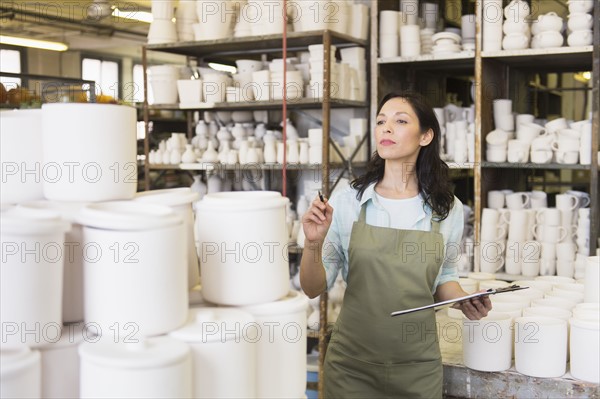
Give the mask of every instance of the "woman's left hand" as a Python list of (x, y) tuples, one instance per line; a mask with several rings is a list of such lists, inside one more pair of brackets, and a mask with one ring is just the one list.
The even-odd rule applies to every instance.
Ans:
[[(467, 318), (471, 320), (479, 320), (487, 315), (492, 308), (492, 304), (490, 299), (488, 295), (484, 296), (473, 298), (463, 301), (457, 303), (452, 306), (455, 308), (460, 309)], [(484, 292), (484, 290), (478, 292)]]

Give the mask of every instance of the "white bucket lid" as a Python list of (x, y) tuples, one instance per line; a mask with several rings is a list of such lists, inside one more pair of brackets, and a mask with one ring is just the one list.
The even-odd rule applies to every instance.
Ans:
[(77, 346), (86, 339), (90, 339), (96, 336), (90, 331), (84, 331), (85, 327), (85, 323), (81, 322), (72, 324), (57, 326), (61, 328), (61, 330), (56, 332), (58, 334), (54, 337), (49, 335), (54, 333), (54, 331), (48, 327), (45, 328), (46, 333), (44, 335), (45, 340), (35, 347), (42, 352)]
[(61, 218), (72, 223), (74, 223), (79, 216), (82, 208), (90, 203), (84, 202), (72, 202), (62, 201), (40, 200), (31, 201), (20, 204), (19, 206), (24, 208), (43, 209), (55, 212), (59, 214)]
[(141, 201), (149, 203), (159, 204), (169, 206), (177, 206), (190, 204), (199, 199), (199, 193), (191, 191), (190, 187), (184, 187), (182, 188), (166, 189), (145, 191), (137, 193), (134, 199), (136, 201)]
[(599, 330), (600, 328), (600, 318), (590, 317), (586, 317), (584, 318), (570, 318), (569, 322), (571, 326), (575, 326), (581, 328), (592, 330)]
[(14, 345), (2, 345), (0, 348), (0, 375), (3, 380), (14, 375), (22, 374), (23, 370), (31, 366), (33, 363), (40, 362), (40, 353), (37, 351), (33, 351), (28, 347), (24, 345), (12, 346)]
[(183, 327), (169, 333), (170, 336), (182, 341), (192, 343), (222, 343), (226, 341), (239, 340), (243, 333), (246, 327), (252, 324), (258, 327), (255, 322), (254, 317), (249, 313), (243, 310), (236, 308), (205, 307), (201, 308), (190, 309), (188, 321)]
[(84, 343), (79, 346), (79, 354), (83, 360), (96, 364), (108, 367), (127, 369), (144, 369), (157, 368), (171, 365), (183, 361), (190, 352), (189, 346), (182, 342), (172, 338), (164, 336), (142, 339), (135, 343), (116, 343), (109, 339), (105, 340), (102, 339), (97, 342), (88, 342)]
[(163, 228), (183, 223), (182, 218), (170, 208), (166, 206), (153, 204), (141, 203), (137, 201), (114, 201), (112, 202), (94, 203), (83, 207), (77, 220), (78, 223), (88, 227), (111, 230), (134, 231)]
[(204, 196), (202, 201), (198, 202), (196, 208), (199, 211), (204, 211), (219, 210), (231, 212), (246, 212), (253, 210), (269, 209), (288, 206), (289, 200), (287, 197), (282, 197), (280, 193), (269, 191), (242, 191), (238, 192), (225, 192), (211, 193)]
[(71, 228), (71, 224), (61, 219), (58, 213), (42, 209), (35, 209), (16, 206), (2, 213), (2, 218), (0, 224), (0, 229), (3, 234), (30, 235), (42, 235), (68, 232)]
[(292, 314), (300, 311), (304, 311), (308, 308), (309, 302), (307, 296), (295, 290), (290, 290), (288, 295), (278, 301), (243, 307), (241, 308), (256, 316), (285, 314)]

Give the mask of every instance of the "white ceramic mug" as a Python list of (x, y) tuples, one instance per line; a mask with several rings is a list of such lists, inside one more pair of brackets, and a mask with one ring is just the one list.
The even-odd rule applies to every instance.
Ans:
[(556, 274), (556, 259), (554, 258), (543, 258), (543, 256), (540, 260), (539, 267), (539, 272), (538, 274), (542, 276), (552, 276)]
[(577, 196), (570, 194), (559, 194), (555, 196), (556, 204), (556, 208), (563, 210), (571, 210), (571, 211), (576, 209), (579, 203)]
[(500, 241), (482, 241), (479, 246), (480, 256), (480, 270), (485, 273), (495, 273), (503, 267), (504, 263), (504, 258), (503, 254), (505, 247), (504, 242)]
[(524, 209), (527, 208), (530, 203), (530, 199), (528, 194), (524, 192), (516, 192), (518, 193), (513, 193), (506, 196), (506, 203), (508, 208), (512, 210)]
[(561, 225), (561, 217), (562, 215), (560, 209), (552, 208), (542, 208), (537, 210), (536, 215), (536, 224), (542, 224), (550, 226), (556, 226)]
[(531, 204), (531, 208), (535, 209), (546, 208), (547, 206), (547, 195), (545, 192), (541, 191), (532, 191), (529, 195), (530, 200)]
[(505, 202), (505, 196), (503, 192), (499, 190), (492, 190), (488, 192), (487, 199), (487, 204), (488, 208), (497, 209), (504, 208)]
[(553, 154), (552, 150), (534, 151), (532, 150), (530, 154), (531, 161), (532, 163), (541, 164), (545, 164), (551, 162)]

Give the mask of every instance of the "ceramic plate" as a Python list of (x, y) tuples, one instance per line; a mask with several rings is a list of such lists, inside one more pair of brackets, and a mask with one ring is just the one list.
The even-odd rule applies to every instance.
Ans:
[(434, 42), (440, 39), (450, 39), (456, 42), (456, 43), (460, 43), (462, 39), (460, 35), (450, 32), (440, 32), (435, 34), (431, 37)]

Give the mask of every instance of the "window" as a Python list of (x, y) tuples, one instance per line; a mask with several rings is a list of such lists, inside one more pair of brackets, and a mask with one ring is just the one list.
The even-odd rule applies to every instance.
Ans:
[[(139, 103), (143, 103), (144, 99), (143, 67), (140, 63), (133, 66), (133, 82), (134, 92), (132, 96), (134, 102)], [(153, 94), (152, 87), (150, 84), (148, 87), (148, 101), (151, 105), (153, 102)]]
[[(21, 52), (18, 50), (0, 49), (0, 71), (4, 72), (17, 73), (21, 73)], [(6, 88), (8, 90), (17, 86), (20, 86), (22, 82), (20, 78), (0, 76), (0, 81)]]
[[(82, 61), (82, 79), (95, 81), (96, 87), (96, 95), (100, 94), (109, 95), (116, 99), (120, 97), (119, 93), (120, 89), (119, 68), (119, 63), (115, 61), (111, 61), (93, 58), (84, 58)], [(84, 89), (87, 90), (87, 85), (84, 85)]]

